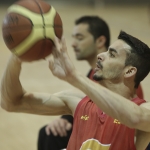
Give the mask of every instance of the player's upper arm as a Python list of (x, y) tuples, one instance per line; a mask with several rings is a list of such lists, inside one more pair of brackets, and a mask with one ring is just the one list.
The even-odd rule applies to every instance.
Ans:
[(77, 105), (81, 99), (86, 95), (78, 91), (74, 91), (68, 90), (67, 91), (63, 91), (58, 93), (53, 94), (45, 93), (35, 93), (37, 92), (32, 93), (28, 93), (26, 92), (21, 100), (17, 103), (13, 109), (13, 111), (18, 112), (22, 112), (35, 114), (46, 115), (56, 115), (69, 114), (73, 114), (75, 110)]

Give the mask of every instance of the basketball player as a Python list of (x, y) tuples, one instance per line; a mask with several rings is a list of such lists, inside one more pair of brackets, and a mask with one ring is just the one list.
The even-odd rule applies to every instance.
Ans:
[[(64, 40), (58, 41), (57, 38), (55, 42), (56, 48), (53, 52), (54, 60), (49, 60), (49, 67), (54, 76), (71, 84), (80, 90), (67, 90), (52, 94), (46, 93), (27, 92), (22, 86), (19, 77), (21, 70), (22, 63), (16, 56), (12, 55), (9, 60), (1, 82), (1, 106), (6, 110), (12, 112), (19, 112), (35, 114), (47, 114), (51, 115), (70, 114), (74, 115), (74, 123), (73, 130), (66, 150), (75, 150), (79, 149), (83, 150), (87, 149), (102, 150), (104, 149), (109, 150), (114, 150), (118, 149), (125, 150), (138, 150), (145, 149), (149, 142), (150, 138), (150, 103), (137, 97), (135, 93), (136, 89), (141, 81), (147, 76), (150, 70), (150, 48), (145, 44), (136, 38), (122, 31), (119, 35), (117, 40), (109, 47), (107, 52), (100, 53), (97, 57), (97, 61), (95, 71), (93, 78), (98, 82), (96, 83), (89, 79), (76, 70), (68, 55), (66, 46)], [(15, 88), (11, 88), (15, 86)]]
[[(106, 22), (102, 19), (97, 16), (83, 16), (81, 17), (75, 21), (75, 25), (73, 31), (73, 41), (72, 46), (75, 52), (76, 58), (78, 60), (86, 60), (89, 64), (91, 67), (91, 69), (88, 74), (87, 77), (93, 80), (93, 76), (95, 65), (97, 60), (97, 56), (99, 53), (106, 52), (110, 43), (110, 35), (109, 28)], [(38, 150), (59, 150), (67, 147), (67, 146), (72, 130), (73, 117), (69, 115), (64, 115), (60, 118), (58, 118), (47, 125), (40, 129), (38, 140)], [(137, 92), (138, 97), (143, 98), (143, 93), (141, 87), (142, 86), (139, 86)]]

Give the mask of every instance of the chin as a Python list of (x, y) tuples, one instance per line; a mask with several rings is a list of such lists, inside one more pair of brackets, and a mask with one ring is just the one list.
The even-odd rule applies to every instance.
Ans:
[(95, 81), (99, 81), (103, 80), (103, 77), (99, 75), (97, 75), (96, 72), (93, 76), (93, 78)]

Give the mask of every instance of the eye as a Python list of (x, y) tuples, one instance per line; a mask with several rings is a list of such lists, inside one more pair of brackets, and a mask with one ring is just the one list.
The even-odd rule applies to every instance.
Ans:
[(109, 52), (110, 57), (115, 57), (115, 55), (113, 53)]
[(78, 37), (77, 40), (79, 41), (83, 40), (83, 37)]

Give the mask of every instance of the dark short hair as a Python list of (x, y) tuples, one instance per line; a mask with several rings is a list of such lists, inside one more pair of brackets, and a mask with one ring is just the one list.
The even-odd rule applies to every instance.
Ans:
[(138, 39), (130, 35), (123, 31), (121, 31), (118, 37), (118, 39), (120, 39), (127, 43), (131, 48), (131, 52), (127, 53), (127, 57), (125, 62), (125, 66), (131, 65), (137, 68), (137, 72), (135, 78), (135, 88), (138, 88), (139, 83), (147, 76), (150, 70), (150, 48), (144, 43)]
[(102, 36), (102, 35), (106, 37), (106, 41), (105, 46), (108, 48), (110, 44), (110, 33), (109, 28), (106, 22), (101, 18), (97, 16), (85, 16), (81, 17), (75, 21), (76, 26), (77, 25), (81, 23), (85, 23), (89, 25), (89, 31), (93, 36), (95, 40), (100, 36)]

